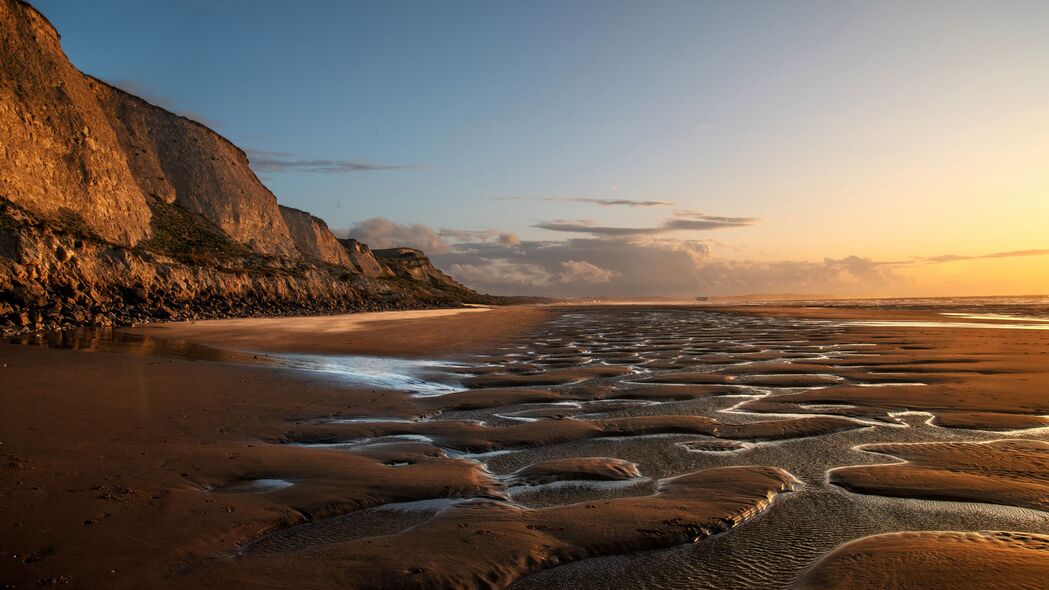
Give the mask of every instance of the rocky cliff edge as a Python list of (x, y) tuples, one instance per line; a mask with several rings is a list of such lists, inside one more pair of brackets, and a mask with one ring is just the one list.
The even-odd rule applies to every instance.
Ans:
[(337, 240), (325, 222), (304, 211), (282, 206), (250, 169), (246, 153), (204, 125), (172, 113), (77, 70), (62, 52), (59, 34), (39, 12), (20, 0), (0, 0), (0, 330), (6, 333), (87, 325), (115, 325), (151, 320), (412, 308), (475, 303), (503, 303), (504, 299), (480, 295), (440, 272), (417, 250), (397, 249), (375, 252), (355, 240)]

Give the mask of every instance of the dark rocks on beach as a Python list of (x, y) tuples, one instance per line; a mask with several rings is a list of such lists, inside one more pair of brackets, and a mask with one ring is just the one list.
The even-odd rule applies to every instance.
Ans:
[(145, 246), (130, 248), (108, 243), (93, 235), (72, 235), (7, 200), (0, 197), (0, 239), (5, 247), (0, 252), (0, 330), (7, 334), (85, 326), (119, 326), (158, 320), (169, 321), (238, 317), (325, 314), (456, 306), (466, 303), (501, 303), (503, 299), (479, 294), (459, 284), (434, 268), (418, 250), (408, 261), (372, 256), (370, 270), (380, 269), (379, 276), (367, 276), (357, 270), (304, 259), (269, 257), (248, 253), (217, 259), (183, 260)]

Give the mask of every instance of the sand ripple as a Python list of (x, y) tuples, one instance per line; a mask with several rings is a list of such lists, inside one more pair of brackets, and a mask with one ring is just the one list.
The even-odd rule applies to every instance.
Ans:
[(829, 589), (848, 589), (853, 590), (898, 588), (951, 589), (960, 587), (1014, 590), (1033, 590), (1046, 587), (1049, 576), (1049, 535), (1009, 532), (931, 532), (893, 533), (867, 537), (842, 546), (820, 561), (802, 577), (797, 588), (806, 590)]

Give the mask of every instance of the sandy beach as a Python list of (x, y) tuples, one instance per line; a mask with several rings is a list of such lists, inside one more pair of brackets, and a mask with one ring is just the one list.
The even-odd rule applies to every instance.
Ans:
[[(272, 530), (381, 503), (435, 497), (450, 487), (459, 487), (464, 497), (487, 492), (485, 479), (474, 467), (452, 461), (394, 471), (375, 463), (316, 450), (268, 444), (299, 420), (335, 415), (399, 414), (411, 412), (406, 396), (356, 387), (314, 375), (307, 378), (293, 370), (149, 356), (140, 350), (123, 353), (90, 352), (3, 344), (0, 348), (2, 368), (0, 447), (8, 474), (2, 486), (3, 549), (8, 556), (1, 579), (18, 587), (70, 582), (82, 587), (156, 587), (197, 560), (229, 551)], [(496, 335), (511, 336), (547, 316), (545, 311), (532, 308), (508, 308), (493, 310), (456, 310), (350, 315), (339, 320), (350, 329), (329, 331), (327, 338), (316, 336), (317, 349), (377, 353), (394, 349), (405, 357), (426, 351), (437, 357), (487, 346)], [(296, 483), (276, 494), (211, 494), (215, 488), (267, 478), (285, 478)], [(232, 321), (243, 328), (230, 342), (266, 342), (253, 323), (288, 325), (289, 319)], [(360, 343), (348, 346), (342, 337), (356, 326), (383, 326), (382, 339), (362, 327)], [(310, 327), (330, 318), (301, 318), (294, 324)], [(184, 584), (176, 577), (169, 580), (173, 588)]]
[(0, 589), (539, 590), (693, 590), (966, 589), (1049, 590), (1049, 149), (1048, 2), (470, 2), (265, 2), (0, 1), (0, 472)]
[[(658, 305), (482, 308), (326, 317), (206, 321), (148, 325), (124, 331), (129, 341), (81, 350), (2, 344), (1, 448), (9, 475), (2, 484), (3, 580), (15, 587), (68, 583), (80, 587), (505, 587), (604, 587), (610, 575), (636, 585), (687, 581), (698, 587), (833, 587), (843, 579), (867, 580), (849, 551), (881, 556), (884, 534), (923, 530), (906, 539), (963, 568), (1001, 559), (1016, 561), (1014, 588), (1041, 578), (1048, 558), (1040, 535), (1049, 534), (1049, 419), (1049, 330), (943, 326), (943, 314), (894, 310), (674, 307)], [(369, 386), (353, 374), (355, 355), (417, 359), (415, 379), (398, 388)], [(918, 574), (928, 560), (894, 561), (903, 581), (936, 582)], [(953, 545), (949, 531), (1014, 531)], [(340, 359), (340, 372), (289, 363), (306, 357)], [(204, 360), (188, 345), (229, 352)], [(924, 327), (876, 324), (901, 319)]]
[(327, 316), (233, 319), (153, 324), (125, 329), (127, 333), (169, 339), (184, 340), (219, 348), (259, 352), (299, 352), (317, 354), (357, 354), (407, 357), (416, 356), (434, 357), (474, 349), (487, 343), (511, 335), (545, 317), (550, 312), (540, 307), (497, 308), (473, 306), (454, 309), (382, 312)]

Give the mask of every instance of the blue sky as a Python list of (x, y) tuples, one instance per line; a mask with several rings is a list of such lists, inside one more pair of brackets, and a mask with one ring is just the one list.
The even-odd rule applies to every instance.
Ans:
[[(1049, 218), (1049, 2), (303, 2), (185, 0), (180, 2), (37, 0), (34, 4), (59, 28), (66, 52), (80, 69), (204, 122), (250, 152), (258, 172), (283, 203), (317, 213), (334, 228), (357, 228), (359, 234), (378, 243), (420, 234), (403, 230), (408, 223), (433, 228), (450, 264), (475, 284), (502, 292), (542, 278), (537, 289), (547, 293), (610, 289), (622, 295), (643, 285), (629, 270), (601, 267), (574, 284), (568, 270), (583, 251), (569, 249), (560, 258), (521, 257), (528, 245), (610, 237), (585, 231), (586, 225), (652, 230), (616, 239), (649, 248), (691, 249), (692, 283), (658, 287), (676, 291), (780, 289), (836, 290), (841, 292), (986, 292), (1002, 282), (957, 285), (957, 277), (932, 282), (886, 263), (947, 254), (976, 258), (989, 254), (1049, 247), (1037, 215)], [(841, 269), (816, 268), (852, 256), (883, 266), (866, 278), (844, 286), (831, 280)], [(518, 251), (467, 257), (457, 245), (513, 233)], [(663, 231), (673, 220), (697, 215), (755, 219), (711, 229)], [(778, 273), (757, 280), (739, 274), (778, 263), (810, 263), (812, 273), (776, 283)], [(739, 282), (711, 282), (702, 260), (732, 267)], [(599, 205), (594, 199), (672, 202), (657, 206)], [(1041, 283), (1015, 284), (1012, 289), (1031, 290)], [(382, 217), (394, 226), (363, 222)]]

